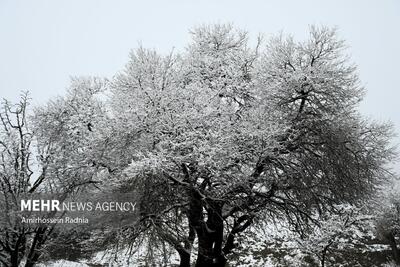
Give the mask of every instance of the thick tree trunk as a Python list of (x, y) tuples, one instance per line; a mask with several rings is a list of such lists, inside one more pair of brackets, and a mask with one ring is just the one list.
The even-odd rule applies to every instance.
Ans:
[(204, 267), (208, 266), (213, 267), (224, 267), (226, 263), (226, 260), (222, 250), (223, 242), (223, 233), (224, 227), (222, 215), (222, 205), (217, 202), (208, 201), (207, 214), (207, 222), (203, 223), (203, 227), (196, 229), (199, 242), (199, 246), (198, 257), (196, 263), (196, 267)]
[[(226, 259), (224, 255), (223, 248), (224, 221), (222, 214), (223, 203), (204, 198), (205, 197), (200, 190), (194, 187), (188, 187), (188, 193), (190, 201), (188, 213), (189, 224), (195, 232), (198, 239), (198, 253), (195, 266), (198, 267), (224, 267), (226, 263)], [(182, 168), (185, 174), (185, 182), (190, 183), (190, 175), (186, 166), (182, 164)], [(207, 221), (205, 221), (204, 208), (207, 212)]]
[(190, 259), (191, 255), (192, 247), (196, 236), (195, 231), (195, 230), (191, 225), (189, 221), (189, 234), (186, 242), (183, 249), (177, 249), (180, 256), (180, 263), (179, 267), (190, 267), (191, 265)]
[(181, 251), (178, 251), (180, 258), (180, 263), (179, 267), (190, 267), (190, 253), (184, 250), (179, 250)]
[(195, 267), (204, 267), (208, 266), (212, 267), (213, 265), (212, 244), (211, 240), (210, 239), (209, 241), (205, 234), (200, 237), (199, 235), (198, 247), (199, 245), (198, 254)]
[(200, 241), (199, 239), (199, 247), (198, 256), (196, 262), (196, 267), (224, 267), (226, 264), (226, 259), (222, 252), (218, 251), (221, 250), (221, 246), (217, 247), (215, 247), (216, 243), (214, 242), (210, 242), (206, 240)]
[[(224, 232), (224, 223), (222, 213), (222, 209), (223, 205), (217, 202), (207, 201), (207, 222), (204, 222), (203, 217), (197, 217), (198, 221), (193, 220), (194, 224), (193, 223), (198, 239), (198, 255), (195, 267), (225, 267), (227, 262), (226, 255), (230, 254), (234, 248), (234, 242), (236, 234), (240, 233), (247, 229), (251, 225), (253, 217), (250, 215), (243, 215), (236, 220), (231, 230), (225, 243), (223, 242)], [(192, 205), (196, 209), (198, 213), (202, 214), (202, 206)], [(191, 211), (195, 214), (194, 210)]]

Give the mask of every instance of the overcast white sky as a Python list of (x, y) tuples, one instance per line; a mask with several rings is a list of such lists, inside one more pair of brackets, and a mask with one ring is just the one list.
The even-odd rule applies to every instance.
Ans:
[[(129, 51), (141, 42), (146, 47), (155, 48), (162, 52), (167, 52), (174, 47), (180, 51), (187, 43), (189, 38), (188, 31), (193, 26), (204, 23), (225, 22), (232, 22), (237, 26), (248, 30), (255, 36), (260, 32), (269, 36), (282, 30), (300, 39), (305, 38), (309, 24), (320, 24), (339, 27), (340, 36), (345, 39), (350, 47), (348, 51), (358, 66), (361, 79), (367, 90), (367, 94), (360, 111), (378, 120), (390, 120), (395, 124), (397, 132), (400, 133), (400, 5), (400, 0), (301, 0), (252, 1), (216, 0), (199, 1), (179, 0), (158, 1), (144, 0), (140, 1), (104, 0), (0, 0), (0, 97), (16, 100), (21, 90), (29, 90), (34, 103), (41, 103), (55, 95), (62, 94), (69, 83), (69, 77), (77, 75), (98, 75), (110, 77), (123, 67), (128, 59)], [(400, 137), (395, 142), (400, 144)]]

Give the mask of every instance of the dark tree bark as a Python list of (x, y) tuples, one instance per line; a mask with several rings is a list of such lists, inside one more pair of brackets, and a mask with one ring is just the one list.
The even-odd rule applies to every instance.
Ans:
[(392, 252), (393, 259), (395, 263), (400, 265), (400, 252), (397, 246), (397, 243), (395, 237), (393, 233), (388, 233), (386, 237), (386, 238), (388, 241), (391, 248)]
[(189, 234), (184, 246), (185, 247), (180, 247), (176, 248), (180, 257), (180, 263), (179, 267), (190, 267), (191, 265), (190, 259), (192, 250), (193, 243), (196, 237), (195, 230), (189, 224)]
[(40, 250), (43, 245), (45, 242), (46, 238), (46, 234), (47, 228), (45, 227), (39, 227), (36, 232), (32, 243), (30, 249), (25, 266), (26, 267), (34, 267), (35, 265), (38, 261), (41, 255)]
[(190, 267), (190, 252), (189, 252), (185, 250), (178, 250), (178, 251), (180, 258), (180, 263), (179, 267)]

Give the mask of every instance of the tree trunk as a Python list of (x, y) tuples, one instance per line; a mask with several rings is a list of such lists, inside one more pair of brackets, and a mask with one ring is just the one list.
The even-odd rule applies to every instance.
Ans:
[(208, 215), (207, 222), (203, 224), (201, 228), (196, 229), (199, 242), (199, 246), (198, 257), (196, 263), (196, 267), (224, 267), (226, 263), (226, 260), (222, 250), (223, 242), (223, 233), (224, 227), (222, 215), (222, 205), (216, 202), (208, 201), (207, 214)]
[(34, 266), (37, 262), (38, 261), (40, 256), (40, 252), (39, 252), (45, 240), (45, 235), (47, 228), (45, 227), (41, 227), (39, 228), (38, 228), (35, 234), (27, 259), (25, 266), (26, 267), (34, 267)]
[(389, 242), (390, 247), (391, 247), (393, 259), (396, 264), (400, 265), (400, 252), (397, 246), (397, 243), (393, 234), (391, 233), (389, 234), (388, 234), (387, 238)]
[(12, 250), (11, 257), (11, 267), (18, 267), (19, 265), (19, 257), (18, 248), (16, 248), (13, 252)]
[(190, 253), (184, 250), (179, 250), (181, 251), (178, 251), (180, 258), (180, 263), (179, 267), (190, 267)]
[(325, 246), (321, 252), (321, 267), (325, 267), (326, 261), (327, 256), (329, 248), (333, 243), (332, 241), (329, 241), (328, 245)]
[(198, 246), (199, 246), (198, 250), (198, 254), (196, 262), (195, 267), (204, 267), (208, 266), (212, 267), (213, 265), (212, 245), (212, 241), (208, 239), (206, 234), (202, 234), (200, 237), (198, 234)]
[(189, 222), (189, 234), (187, 239), (185, 242), (184, 248), (183, 249), (181, 248), (177, 249), (178, 252), (180, 257), (180, 263), (179, 267), (190, 267), (191, 264), (190, 260), (193, 243), (196, 237), (195, 230), (190, 223), (190, 220)]
[(323, 254), (321, 260), (321, 267), (325, 267), (325, 264), (326, 254)]
[[(226, 263), (226, 260), (222, 250), (223, 240), (224, 222), (222, 216), (222, 209), (223, 205), (217, 201), (213, 201), (208, 199), (205, 201), (204, 197), (198, 189), (194, 188), (189, 188), (190, 203), (188, 213), (189, 223), (194, 229), (198, 239), (198, 254), (195, 266), (198, 267), (224, 267)], [(205, 221), (205, 217), (203, 211), (205, 208), (207, 212), (207, 221)]]
[(25, 244), (26, 240), (24, 235), (22, 234), (20, 235), (19, 235), (15, 243), (15, 247), (14, 250), (12, 250), (10, 254), (11, 266), (14, 267), (18, 267), (25, 250)]

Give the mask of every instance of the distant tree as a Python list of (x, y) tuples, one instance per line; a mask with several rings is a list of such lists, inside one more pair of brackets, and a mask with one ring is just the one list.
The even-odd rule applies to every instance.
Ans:
[(30, 182), (33, 172), (31, 169), (31, 162), (33, 158), (31, 147), (33, 140), (32, 130), (28, 127), (27, 116), (28, 95), (24, 94), (21, 98), (20, 102), (14, 105), (7, 101), (3, 101), (0, 116), (1, 121), (0, 138), (0, 157), (0, 163), (1, 169), (0, 174), (1, 178), (0, 183), (1, 188), (0, 199), (1, 210), (2, 212), (0, 238), (0, 261), (2, 266), (11, 266), (15, 267), (19, 266), (22, 258), (32, 250), (35, 250), (36, 245), (27, 243), (28, 236), (35, 238), (42, 236), (43, 229), (26, 229), (21, 226), (20, 219), (15, 215), (18, 205), (18, 198), (22, 195), (35, 187), (30, 187)]
[(71, 87), (67, 96), (53, 101), (46, 106), (38, 108), (34, 112), (28, 109), (29, 101), (27, 94), (23, 94), (19, 103), (13, 104), (7, 101), (3, 102), (0, 114), (1, 123), (0, 134), (0, 207), (2, 211), (2, 217), (0, 223), (0, 266), (23, 266), (30, 267), (35, 265), (46, 250), (45, 245), (55, 233), (56, 224), (31, 224), (23, 223), (19, 210), (19, 201), (32, 195), (58, 194), (65, 198), (83, 187), (97, 182), (97, 174), (106, 168), (97, 164), (101, 150), (101, 144), (93, 150), (93, 135), (98, 134), (93, 127), (101, 129), (98, 118), (103, 115), (98, 104), (93, 97), (95, 93), (89, 81), (80, 80), (75, 82)]
[(359, 247), (366, 235), (365, 231), (368, 231), (368, 225), (370, 225), (372, 221), (372, 216), (365, 214), (360, 210), (351, 206), (337, 206), (337, 212), (331, 215), (327, 214), (325, 218), (318, 223), (312, 230), (310, 234), (305, 237), (298, 240), (300, 246), (300, 250), (309, 255), (316, 257), (320, 267), (330, 266), (341, 259), (345, 253), (356, 245)]
[(143, 191), (141, 205), (141, 227), (155, 230), (160, 237), (176, 249), (181, 257), (181, 266), (189, 266), (195, 239), (198, 244), (196, 266), (224, 266), (235, 247), (236, 238), (258, 219), (265, 218), (288, 221), (299, 233), (315, 220), (315, 215), (334, 212), (334, 205), (351, 203), (355, 205), (373, 193), (379, 184), (387, 178), (386, 166), (393, 154), (389, 144), (391, 129), (389, 125), (367, 122), (357, 111), (357, 105), (362, 99), (363, 91), (354, 68), (343, 53), (344, 43), (336, 37), (335, 29), (311, 27), (309, 40), (300, 43), (282, 36), (271, 39), (264, 51), (259, 42), (254, 49), (248, 45), (248, 34), (229, 25), (215, 25), (196, 28), (192, 32), (193, 40), (183, 55), (160, 56), (154, 51), (141, 48), (133, 53), (125, 71), (118, 74), (110, 83), (114, 139), (121, 149), (114, 145), (114, 166), (123, 170), (125, 182), (135, 184)]

